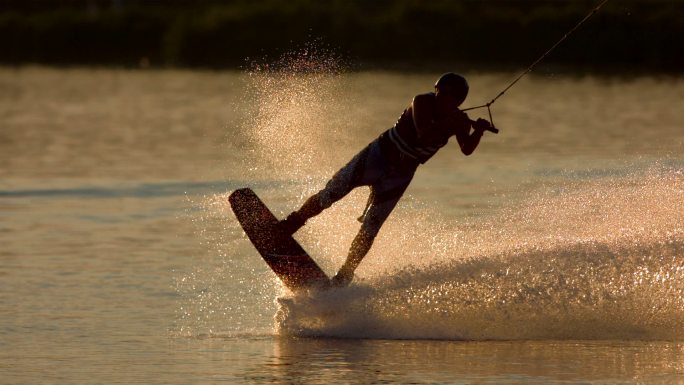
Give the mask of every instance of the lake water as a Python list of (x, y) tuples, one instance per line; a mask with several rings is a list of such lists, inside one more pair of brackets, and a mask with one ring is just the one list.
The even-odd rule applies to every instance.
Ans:
[[(415, 93), (430, 91), (437, 74), (384, 72), (293, 74), (279, 71), (215, 72), (22, 68), (0, 68), (0, 384), (194, 383), (422, 383), (561, 384), (684, 383), (684, 81), (681, 77), (576, 76), (548, 73), (527, 76), (493, 105), (494, 121), (502, 132), (485, 135), (474, 156), (462, 156), (453, 142), (419, 170), (406, 195), (387, 222), (349, 288), (294, 296), (284, 289), (244, 236), (227, 204), (227, 195), (237, 187), (251, 186), (280, 217), (295, 209), (363, 146), (393, 124)], [(330, 276), (342, 264), (369, 190), (359, 189), (308, 224), (295, 236)], [(471, 90), (466, 106), (485, 104), (514, 78), (516, 73), (467, 73)], [(486, 110), (470, 111), (471, 118), (486, 116)]]

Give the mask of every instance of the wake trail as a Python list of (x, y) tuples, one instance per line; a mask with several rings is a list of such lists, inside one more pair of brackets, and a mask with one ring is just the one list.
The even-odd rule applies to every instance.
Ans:
[[(655, 168), (628, 176), (554, 187), (538, 193), (520, 206), (503, 210), (484, 223), (455, 229), (443, 227), (443, 233), (429, 238), (384, 245), (378, 253), (393, 255), (397, 268), (392, 271), (377, 266), (355, 285), (346, 289), (281, 299), (277, 320), (278, 333), (290, 335), (367, 338), (478, 340), (505, 339), (684, 339), (684, 209), (684, 176), (680, 170)], [(421, 258), (416, 258), (410, 250), (422, 249)]]
[[(597, 339), (684, 340), (684, 175), (680, 166), (626, 164), (617, 174), (549, 181), (547, 186), (531, 191), (521, 204), (501, 204), (499, 210), (473, 220), (446, 217), (438, 207), (407, 195), (385, 225), (349, 288), (297, 295), (279, 293), (279, 283), (270, 271), (256, 269), (253, 250), (243, 253), (245, 241), (238, 225), (224, 218), (231, 218), (224, 194), (206, 199), (206, 215), (200, 218), (200, 229), (206, 234), (221, 234), (206, 242), (214, 248), (217, 261), (178, 281), (179, 292), (200, 293), (181, 309), (181, 333), (214, 332), (232, 328), (244, 334), (248, 329), (260, 336), (274, 324), (271, 310), (276, 311), (274, 332), (280, 335), (367, 338), (472, 340), (553, 339)], [(274, 66), (256, 67), (249, 75), (252, 109), (241, 126), (250, 148), (246, 150), (244, 180), (273, 182), (266, 191), (269, 203), (281, 214), (294, 210), (346, 161), (349, 125), (337, 92), (344, 86), (335, 57), (305, 51), (286, 56)], [(360, 188), (308, 223), (296, 236), (311, 255), (320, 256), (316, 260), (330, 276), (341, 265), (358, 226), (356, 219), (364, 205), (367, 193)], [(290, 185), (276, 186), (283, 179)]]

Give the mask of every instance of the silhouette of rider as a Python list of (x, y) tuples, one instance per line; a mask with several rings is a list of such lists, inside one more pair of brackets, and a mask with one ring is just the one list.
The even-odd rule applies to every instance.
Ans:
[(370, 248), (382, 225), (396, 205), (411, 181), (418, 166), (429, 160), (454, 135), (463, 154), (470, 155), (477, 148), (484, 131), (492, 127), (489, 121), (481, 118), (474, 122), (459, 107), (465, 100), (470, 87), (463, 76), (453, 73), (445, 73), (435, 83), (435, 92), (416, 95), (393, 127), (383, 133), (355, 156), (333, 176), (323, 189), (306, 200), (302, 207), (288, 215), (279, 225), (287, 234), (293, 234), (303, 226), (309, 218), (317, 215), (345, 196), (353, 189), (360, 186), (370, 186), (371, 191), (366, 209), (360, 220), (362, 225), (351, 245), (346, 261), (333, 279), (334, 286), (347, 286), (353, 278), (354, 272)]

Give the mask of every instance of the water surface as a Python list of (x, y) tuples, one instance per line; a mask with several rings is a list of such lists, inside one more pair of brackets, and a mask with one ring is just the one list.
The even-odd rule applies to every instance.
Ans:
[[(252, 186), (280, 216), (296, 207), (363, 146), (392, 124), (415, 93), (429, 91), (436, 74), (373, 72), (296, 76), (268, 73), (56, 69), (0, 68), (0, 377), (3, 383), (525, 383), (671, 383), (684, 381), (684, 209), (683, 109), (684, 83), (677, 77), (580, 77), (564, 75), (527, 76), (492, 108), (500, 135), (486, 134), (474, 156), (463, 157), (452, 142), (419, 171), (404, 200), (387, 222), (351, 288), (330, 293), (295, 296), (284, 290), (250, 245), (227, 207), (226, 195), (237, 187)], [(368, 191), (361, 188), (310, 223), (297, 237), (329, 275), (343, 262)], [(468, 106), (487, 102), (514, 77), (514, 73), (471, 73)]]

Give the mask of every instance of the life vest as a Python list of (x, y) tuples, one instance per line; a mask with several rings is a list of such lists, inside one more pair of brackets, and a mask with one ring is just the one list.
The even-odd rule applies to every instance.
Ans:
[[(456, 133), (456, 127), (445, 129), (435, 126), (431, 127), (436, 131), (429, 133), (428, 138), (419, 139), (412, 115), (412, 107), (407, 107), (393, 127), (383, 134), (393, 145), (394, 148), (402, 154), (422, 164), (424, 163), (437, 153), (439, 149), (446, 145), (450, 137)], [(436, 109), (435, 102), (435, 93), (431, 93), (433, 109)]]

